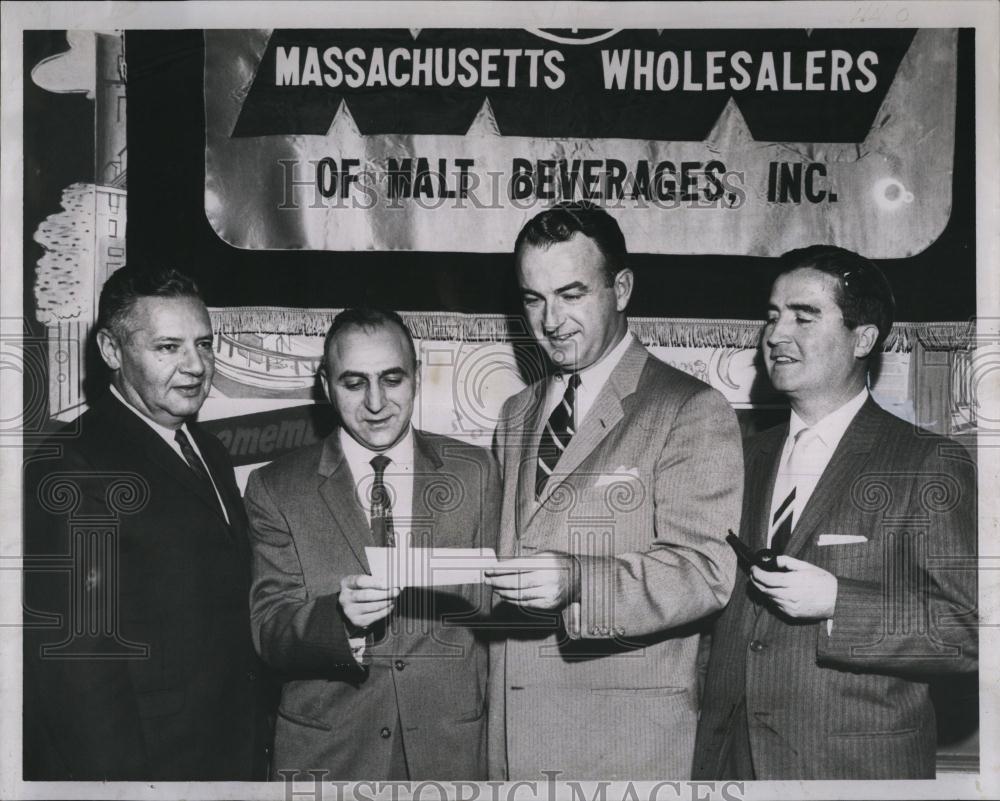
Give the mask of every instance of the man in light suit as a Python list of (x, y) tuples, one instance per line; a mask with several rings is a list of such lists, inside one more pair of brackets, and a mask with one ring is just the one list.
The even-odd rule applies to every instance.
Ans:
[(268, 733), (266, 680), (252, 646), (248, 623), (249, 559), (245, 514), (227, 452), (216, 439), (199, 428), (194, 419), (210, 391), (214, 369), (213, 336), (209, 315), (194, 283), (177, 271), (126, 266), (112, 274), (101, 291), (96, 341), (112, 377), (108, 391), (27, 464), (25, 523), (25, 603), (24, 775), (29, 780), (256, 781), (265, 778)]
[(935, 718), (927, 687), (933, 677), (976, 668), (976, 486), (974, 466), (962, 446), (909, 425), (877, 407), (866, 387), (867, 366), (891, 329), (894, 301), (885, 277), (872, 262), (841, 248), (816, 246), (785, 254), (782, 274), (774, 282), (762, 344), (764, 362), (774, 387), (789, 397), (791, 421), (747, 440), (745, 449), (746, 479), (741, 540), (754, 551), (768, 546), (779, 553), (777, 573), (748, 566), (714, 632), (694, 766), (696, 779), (877, 779), (933, 778), (935, 774)]
[(285, 677), (276, 729), (274, 762), (277, 776), (290, 779), (318, 769), (330, 780), (482, 779), (486, 776), (485, 711), (486, 649), (466, 623), (490, 602), (482, 588), (397, 589), (371, 577), (365, 546), (390, 546), (409, 528), (413, 547), (495, 548), (499, 480), (493, 457), (483, 449), (412, 428), (411, 419), (420, 377), (413, 340), (400, 316), (388, 311), (353, 309), (339, 314), (326, 336), (322, 376), (327, 394), (339, 414), (340, 427), (322, 441), (269, 464), (250, 475), (246, 496), (254, 555), (251, 624), (258, 652)]
[(490, 705), (491, 778), (541, 779), (545, 770), (573, 779), (684, 779), (689, 775), (697, 712), (697, 622), (725, 605), (733, 584), (736, 560), (723, 538), (738, 523), (742, 470), (737, 419), (725, 399), (707, 385), (654, 359), (629, 332), (625, 311), (634, 287), (623, 235), (612, 216), (589, 203), (562, 203), (530, 220), (515, 244), (516, 273), (530, 330), (553, 367), (552, 372), (506, 402), (495, 438), (504, 484), (500, 548), (501, 556), (537, 556), (543, 565), (527, 570), (502, 565), (489, 576), (498, 601), (496, 616), (506, 627), (491, 648)]

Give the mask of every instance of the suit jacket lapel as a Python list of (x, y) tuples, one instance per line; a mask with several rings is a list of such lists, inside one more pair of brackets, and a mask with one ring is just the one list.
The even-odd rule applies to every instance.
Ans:
[(770, 520), (770, 508), (783, 444), (787, 436), (788, 424), (782, 426), (781, 433), (768, 437), (754, 454), (747, 466), (747, 477), (745, 491), (748, 498), (757, 500), (750, 508), (755, 509), (756, 515), (748, 517), (744, 525), (751, 527), (745, 539), (754, 551), (766, 547)]
[[(225, 519), (217, 498), (211, 488), (205, 485), (177, 452), (148, 425), (137, 416), (137, 412), (125, 407), (109, 390), (102, 402), (106, 403), (105, 410), (110, 419), (114, 421), (115, 430), (136, 443), (136, 447), (142, 454), (214, 511), (225, 524)], [(199, 439), (199, 448), (202, 452), (206, 467), (211, 473), (214, 481), (219, 485), (218, 468), (214, 471), (204, 458), (207, 449), (202, 448)], [(197, 426), (191, 426), (192, 434)]]
[(795, 557), (803, 548), (819, 525), (826, 520), (832, 507), (842, 501), (845, 493), (849, 492), (853, 480), (860, 474), (874, 443), (878, 440), (878, 430), (881, 424), (878, 408), (870, 397), (849, 425), (793, 529), (786, 552)]
[[(593, 452), (623, 418), (625, 413), (623, 404), (626, 398), (635, 392), (641, 373), (650, 355), (636, 339), (631, 344), (602, 387), (586, 417), (573, 437), (559, 461), (539, 500), (541, 506), (546, 502), (559, 485), (568, 479)], [(538, 446), (535, 441), (535, 454)]]
[(422, 433), (414, 429), (414, 468), (412, 510), (413, 527), (430, 533), (431, 541), (424, 543), (413, 540), (413, 547), (430, 547), (434, 545), (434, 533), (443, 530), (440, 526), (440, 510), (430, 507), (427, 502), (435, 475), (444, 462), (430, 442)]
[[(207, 468), (212, 478), (224, 505), (230, 528), (243, 528), (243, 522), (245, 511), (238, 490), (232, 480), (233, 475), (231, 462), (214, 459), (215, 450), (207, 440), (210, 435), (204, 432), (195, 424), (189, 424), (188, 428), (197, 444)], [(218, 511), (218, 499), (211, 498), (214, 504), (214, 508)]]
[(518, 467), (517, 502), (515, 506), (516, 530), (520, 534), (536, 511), (538, 503), (535, 497), (535, 482), (537, 466), (537, 456), (541, 432), (545, 422), (544, 410), (548, 380), (542, 380), (532, 385), (533, 396), (529, 400), (529, 406), (520, 431), (520, 447), (517, 453), (506, 455), (516, 458)]
[(325, 439), (317, 471), (322, 478), (317, 491), (330, 510), (334, 529), (342, 536), (366, 572), (371, 572), (364, 548), (375, 545), (366, 517), (358, 499), (354, 479), (339, 444), (338, 431), (336, 430)]
[[(741, 526), (741, 537), (754, 552), (766, 546), (769, 525), (770, 507), (783, 443), (787, 436), (788, 424), (773, 430), (769, 430), (753, 440), (754, 444), (752, 451), (748, 453), (745, 471), (744, 510)], [(749, 601), (745, 607), (745, 614), (751, 619), (760, 614), (763, 607), (760, 594), (746, 580), (745, 592)]]

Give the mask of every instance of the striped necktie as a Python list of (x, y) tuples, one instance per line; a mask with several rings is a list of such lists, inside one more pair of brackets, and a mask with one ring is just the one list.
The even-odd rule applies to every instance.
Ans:
[(579, 373), (572, 373), (569, 377), (564, 395), (547, 420), (540, 439), (537, 460), (535, 490), (536, 498), (540, 496), (548, 480), (575, 432), (574, 409), (576, 391), (580, 383)]
[(780, 488), (775, 488), (782, 492), (787, 491), (782, 501), (775, 511), (771, 521), (771, 530), (770, 549), (782, 554), (788, 545), (795, 523), (795, 501), (798, 481), (802, 475), (806, 451), (816, 435), (812, 429), (804, 428), (797, 433), (787, 462)]

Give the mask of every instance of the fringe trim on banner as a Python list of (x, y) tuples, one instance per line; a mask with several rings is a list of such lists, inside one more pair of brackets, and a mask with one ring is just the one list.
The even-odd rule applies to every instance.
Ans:
[[(757, 347), (763, 324), (758, 320), (634, 317), (629, 319), (631, 330), (643, 344), (649, 346), (750, 349)], [(529, 336), (521, 318), (492, 314), (464, 314), (452, 312), (399, 312), (415, 338), (475, 342), (506, 342)], [(301, 309), (277, 307), (210, 308), (214, 331), (227, 334), (256, 333), (323, 336), (340, 309)], [(917, 343), (928, 351), (952, 351), (969, 349), (974, 343), (974, 322), (957, 322), (895, 323), (883, 349), (888, 352), (911, 352)]]

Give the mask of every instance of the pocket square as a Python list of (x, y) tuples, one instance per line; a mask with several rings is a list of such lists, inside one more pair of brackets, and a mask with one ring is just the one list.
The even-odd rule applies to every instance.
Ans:
[(607, 473), (599, 475), (594, 484), (595, 487), (601, 487), (625, 481), (629, 481), (638, 480), (639, 476), (638, 468), (628, 468), (623, 465), (617, 468), (611, 473)]
[(840, 534), (822, 534), (818, 537), (817, 546), (828, 546), (835, 545), (867, 542), (868, 538), (862, 535)]

